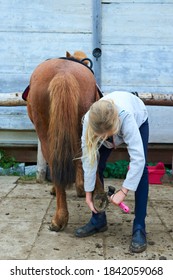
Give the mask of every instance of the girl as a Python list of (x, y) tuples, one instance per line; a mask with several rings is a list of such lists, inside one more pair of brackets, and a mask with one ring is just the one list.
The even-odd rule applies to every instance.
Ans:
[(82, 142), (82, 161), (84, 173), (84, 187), (86, 194), (86, 202), (92, 212), (92, 216), (89, 222), (85, 225), (77, 229), (75, 233), (76, 237), (85, 237), (93, 234), (97, 232), (102, 232), (107, 230), (107, 222), (105, 212), (99, 213), (95, 210), (92, 197), (93, 191), (95, 187), (96, 175), (98, 169), (100, 179), (104, 185), (103, 174), (107, 159), (113, 149), (123, 143), (127, 144), (127, 148), (130, 159), (129, 169), (125, 179), (120, 190), (114, 195), (112, 203), (117, 205), (123, 201), (130, 190), (135, 192), (135, 215), (133, 225), (131, 242), (130, 247), (131, 251), (136, 252), (141, 252), (145, 250), (147, 246), (145, 226), (145, 222), (148, 196), (148, 171), (146, 165), (147, 150), (149, 130), (148, 125), (148, 114), (144, 103), (136, 96), (128, 92), (113, 92), (106, 95), (98, 101), (94, 103), (84, 117), (83, 123)]

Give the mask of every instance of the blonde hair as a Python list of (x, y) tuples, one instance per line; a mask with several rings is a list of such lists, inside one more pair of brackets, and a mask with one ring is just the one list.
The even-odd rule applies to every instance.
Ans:
[(97, 158), (99, 148), (108, 137), (109, 136), (118, 133), (120, 126), (117, 107), (116, 106), (112, 100), (100, 100), (96, 102), (90, 107), (89, 115), (89, 119), (87, 128), (86, 133), (86, 150), (87, 154), (89, 157), (90, 163), (93, 164)]

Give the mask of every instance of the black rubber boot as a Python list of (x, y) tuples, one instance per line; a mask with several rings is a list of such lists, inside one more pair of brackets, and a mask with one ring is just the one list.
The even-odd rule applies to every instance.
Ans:
[(146, 250), (147, 246), (147, 242), (145, 230), (141, 229), (135, 229), (133, 233), (131, 242), (130, 246), (130, 250), (135, 253), (140, 253)]
[(103, 232), (107, 230), (107, 223), (106, 216), (105, 212), (99, 213), (96, 214), (92, 212), (92, 216), (89, 222), (85, 225), (79, 228), (75, 231), (75, 236), (78, 237), (86, 237), (94, 234), (99, 232)]

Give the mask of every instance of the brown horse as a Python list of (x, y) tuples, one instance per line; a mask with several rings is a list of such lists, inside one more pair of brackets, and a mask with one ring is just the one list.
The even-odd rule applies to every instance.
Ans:
[[(88, 110), (93, 102), (99, 99), (99, 96), (94, 76), (90, 69), (83, 64), (77, 62), (71, 59), (54, 58), (46, 61), (37, 66), (31, 77), (27, 99), (28, 114), (35, 127), (39, 139), (41, 143), (41, 147), (43, 155), (49, 166), (53, 184), (56, 194), (56, 211), (51, 223), (50, 229), (56, 231), (64, 229), (68, 222), (69, 217), (66, 198), (66, 187), (75, 183), (78, 196), (84, 195), (83, 188), (83, 173), (81, 160), (73, 160), (76, 158), (80, 158), (81, 154), (80, 140), (82, 128), (81, 121), (82, 117)], [(86, 57), (83, 52), (76, 52), (73, 57), (80, 60)], [(67, 53), (68, 57), (72, 55)]]

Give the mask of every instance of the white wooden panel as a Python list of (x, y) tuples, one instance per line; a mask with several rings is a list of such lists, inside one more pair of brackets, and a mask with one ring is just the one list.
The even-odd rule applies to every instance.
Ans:
[(50, 33), (45, 35), (44, 33), (35, 34), (29, 33), (6, 33), (5, 37), (4, 39), (2, 33), (0, 33), (1, 49), (1, 62), (1, 71), (8, 73), (16, 72), (20, 73), (29, 72), (33, 70), (33, 68), (37, 66), (37, 64), (49, 58), (65, 56), (67, 50), (72, 53), (77, 50), (82, 50), (87, 53), (91, 53), (91, 34), (58, 34), (58, 35)]
[(144, 85), (140, 86), (142, 85), (118, 85), (114, 84), (116, 85), (102, 85), (102, 92), (105, 93), (109, 93), (116, 90), (123, 91), (135, 92), (133, 91), (142, 92), (147, 92), (156, 93), (156, 92), (161, 94), (162, 93), (166, 93), (170, 94), (173, 93), (173, 89), (169, 87), (165, 86), (161, 87), (156, 86)]
[[(173, 67), (173, 50), (172, 46), (159, 46), (147, 45), (142, 47), (137, 45), (109, 45), (103, 46), (102, 65), (102, 86), (104, 86), (104, 90), (106, 90), (106, 86), (110, 87), (116, 89), (129, 89), (132, 91), (147, 91), (151, 92), (150, 88), (152, 88), (152, 91), (166, 93), (172, 93), (173, 85), (172, 71)], [(167, 89), (165, 92), (165, 87)]]
[(1, 147), (6, 146), (17, 146), (21, 147), (26, 146), (33, 146), (37, 145), (38, 141), (38, 139), (36, 133), (33, 131), (19, 131), (15, 130), (11, 131), (3, 130), (1, 131), (0, 129), (0, 145)]
[(52, 0), (48, 1), (44, 0), (42, 1), (38, 0), (34, 1), (12, 0), (1, 1), (0, 26), (0, 82), (0, 92), (5, 92), (22, 91), (27, 86), (31, 74), (37, 65), (46, 59), (54, 57), (65, 56), (66, 50), (72, 53), (76, 50), (82, 50), (88, 54), (92, 52), (92, 1), (78, 0), (66, 0), (62, 1)]
[(0, 72), (0, 90), (2, 93), (2, 90), (8, 93), (10, 93), (12, 91), (17, 91), (23, 92), (25, 88), (26, 88), (29, 83), (30, 78), (30, 74), (25, 74), (11, 73), (7, 74), (5, 73), (1, 74)]
[(67, 50), (72, 53), (76, 50), (83, 50), (89, 57), (92, 53), (91, 34), (59, 34), (49, 33), (45, 35), (44, 33), (6, 33), (4, 38), (4, 34), (0, 33), (1, 50), (0, 55), (0, 92), (4, 92), (23, 91), (29, 82), (30, 76), (33, 71), (38, 64), (49, 58), (65, 56)]
[(113, 3), (117, 4), (124, 3), (132, 3), (130, 4), (139, 3), (143, 3), (145, 2), (147, 4), (160, 3), (158, 4), (172, 3), (172, 0), (151, 0), (147, 1), (137, 0), (120, 0), (122, 1), (118, 0), (101, 0), (102, 4), (109, 4)]
[[(0, 107), (0, 130), (21, 130), (23, 131), (27, 130), (33, 131), (34, 129), (34, 127), (28, 116), (26, 106), (22, 106), (18, 107), (18, 106), (16, 107)], [(24, 132), (23, 132), (24, 134), (26, 133)], [(1, 131), (0, 132), (1, 135)]]
[(150, 135), (149, 140), (150, 143), (173, 143), (173, 107), (169, 107), (147, 106), (147, 107), (149, 115)]
[[(37, 137), (34, 128), (27, 115), (26, 111), (21, 108), (26, 108), (21, 106), (19, 111), (17, 108), (10, 113), (6, 112), (4, 107), (0, 108), (5, 110), (0, 110), (0, 144), (7, 145), (37, 145)], [(173, 143), (173, 107), (147, 106), (149, 117), (150, 132), (149, 143)]]
[(172, 29), (173, 21), (173, 3), (165, 4), (155, 4), (147, 2), (137, 3), (121, 3), (118, 4), (102, 5), (102, 44), (138, 44), (142, 45), (145, 44), (152, 45), (150, 44), (159, 45), (167, 44), (172, 45), (173, 43), (173, 27)]
[(92, 26), (91, 15), (92, 17), (92, 1), (90, 0), (84, 1), (86, 0), (62, 0), (64, 1), (56, 0), (48, 0), (50, 1), (42, 0), (27, 1), (19, 0), (13, 0), (9, 1), (1, 1), (0, 26), (0, 31), (21, 32), (42, 32), (46, 34), (48, 32), (62, 33), (65, 32), (70, 33), (91, 32)]

